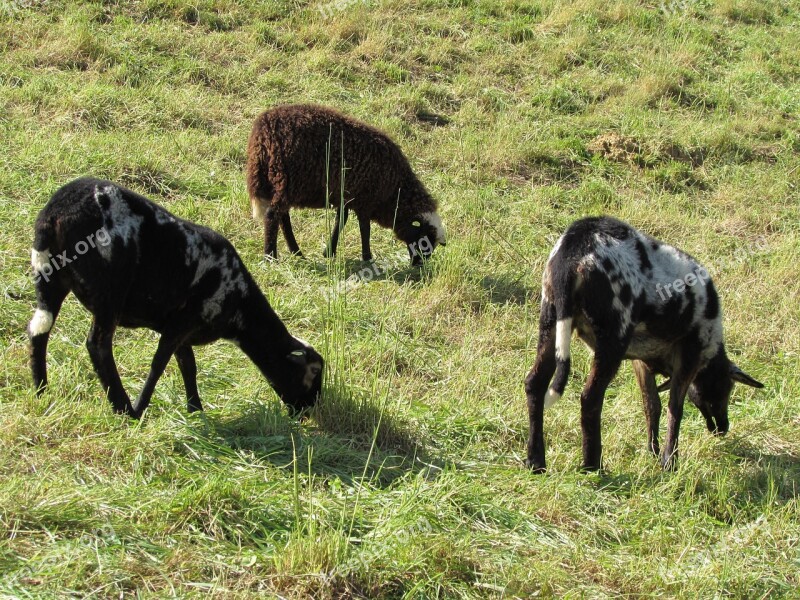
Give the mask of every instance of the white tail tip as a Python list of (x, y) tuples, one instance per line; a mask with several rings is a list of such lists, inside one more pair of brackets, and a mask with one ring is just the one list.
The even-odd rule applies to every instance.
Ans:
[(259, 200), (255, 198), (251, 197), (251, 206), (253, 219), (262, 223), (264, 220), (266, 209), (265, 205)]
[(31, 336), (37, 336), (49, 332), (53, 324), (53, 315), (48, 311), (40, 309), (37, 309), (29, 325), (29, 331)]
[(545, 396), (544, 403), (544, 408), (547, 409), (554, 405), (562, 396), (552, 388), (549, 388)]

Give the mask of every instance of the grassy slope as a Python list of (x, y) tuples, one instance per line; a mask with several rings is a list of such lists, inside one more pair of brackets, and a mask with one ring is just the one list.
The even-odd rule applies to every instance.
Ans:
[[(286, 597), (526, 597), (533, 595), (798, 596), (800, 442), (799, 273), (800, 4), (767, 0), (674, 2), (665, 13), (656, 2), (435, 0), (360, 2), (324, 20), (315, 4), (269, 0), (245, 9), (231, 0), (68, 3), (52, 0), (26, 8), (0, 4), (0, 221), (0, 340), (0, 595), (191, 595), (211, 591), (225, 597), (261, 591)], [(330, 365), (327, 397), (314, 418), (300, 426), (288, 419), (266, 384), (233, 346), (221, 344), (199, 349), (200, 389), (209, 411), (188, 418), (177, 368), (169, 367), (145, 419), (135, 424), (109, 414), (83, 344), (90, 319), (74, 299), (67, 301), (50, 346), (51, 391), (39, 400), (31, 393), (24, 331), (34, 306), (27, 259), (35, 214), (58, 186), (80, 173), (109, 177), (157, 198), (177, 214), (217, 228), (231, 238), (291, 329), (324, 350)], [(546, 415), (549, 474), (533, 478), (521, 466), (527, 422), (521, 381), (534, 357), (540, 272), (552, 242), (572, 219), (609, 212), (682, 247), (710, 265), (722, 295), (729, 350), (744, 368), (767, 384), (766, 391), (735, 390), (731, 434), (722, 440), (708, 436), (697, 410), (686, 409), (680, 470), (665, 476), (645, 450), (639, 395), (627, 364), (608, 393), (604, 420), (606, 475), (578, 475), (580, 439), (577, 399), (590, 355), (577, 343), (567, 398)], [(321, 213), (298, 213), (295, 230), (310, 260), (261, 261), (262, 230), (251, 220), (241, 171), (251, 119), (264, 108), (292, 100), (331, 104), (387, 130), (396, 138), (441, 204), (451, 241), (419, 275), (400, 261), (390, 275), (329, 302), (324, 292), (359, 267), (357, 231), (347, 228), (341, 261), (329, 269), (318, 254), (328, 224)], [(150, 332), (119, 332), (116, 351), (124, 381), (132, 392), (142, 384), (156, 341)], [(375, 255), (392, 258), (403, 249), (384, 230), (374, 232)], [(451, 124), (434, 128), (415, 117), (421, 110), (448, 116)], [(636, 141), (603, 149), (596, 139), (611, 132)]]

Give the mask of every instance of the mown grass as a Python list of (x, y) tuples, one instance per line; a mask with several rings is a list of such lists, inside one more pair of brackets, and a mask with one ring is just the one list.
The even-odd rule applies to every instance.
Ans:
[[(0, 4), (0, 217), (2, 221), (0, 321), (0, 594), (9, 597), (136, 596), (444, 598), (560, 596), (797, 597), (800, 544), (797, 485), (800, 479), (799, 238), (800, 3), (765, 0), (658, 2), (431, 0), (357, 2), (325, 19), (318, 3), (158, 0), (74, 3), (8, 1)], [(205, 414), (188, 416), (178, 370), (170, 366), (144, 419), (137, 424), (110, 414), (84, 347), (89, 315), (71, 298), (57, 321), (49, 352), (51, 389), (36, 399), (28, 375), (25, 328), (35, 303), (28, 264), (34, 217), (56, 187), (81, 174), (111, 178), (149, 195), (182, 216), (213, 227), (230, 237), (290, 329), (322, 350), (329, 364), (324, 400), (304, 424), (290, 420), (263, 379), (235, 347), (221, 343), (197, 350)], [(535, 478), (522, 468), (527, 419), (521, 382), (534, 357), (540, 274), (551, 245), (573, 218), (612, 213), (694, 254), (711, 268), (722, 297), (728, 349), (742, 367), (766, 383), (766, 390), (736, 389), (728, 437), (711, 438), (694, 408), (686, 409), (678, 472), (664, 474), (646, 451), (640, 402), (630, 367), (625, 366), (607, 395), (604, 417), (604, 475), (581, 475), (578, 395), (589, 364), (589, 353), (577, 343), (567, 397), (546, 416), (549, 473)], [(327, 103), (385, 129), (397, 140), (441, 205), (450, 240), (420, 272), (399, 261), (390, 273), (342, 295), (331, 294), (341, 279), (360, 269), (356, 228), (346, 229), (339, 261), (329, 265), (319, 255), (329, 223), (320, 212), (297, 213), (295, 230), (309, 260), (283, 259), (274, 265), (262, 261), (262, 228), (250, 219), (242, 171), (251, 120), (264, 108), (292, 100)], [(142, 385), (156, 341), (152, 333), (123, 331), (117, 335), (116, 354), (125, 385), (133, 392)], [(404, 251), (387, 231), (373, 231), (375, 256), (387, 258)]]

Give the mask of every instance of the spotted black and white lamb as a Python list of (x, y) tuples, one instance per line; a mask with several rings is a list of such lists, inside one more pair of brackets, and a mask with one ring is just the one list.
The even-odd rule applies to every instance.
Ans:
[(286, 105), (264, 112), (255, 120), (248, 143), (247, 184), (254, 218), (265, 223), (265, 255), (277, 258), (277, 232), (280, 225), (290, 251), (299, 255), (300, 251), (292, 229), (289, 212), (292, 207), (336, 209), (335, 225), (325, 255), (330, 257), (335, 254), (340, 232), (351, 209), (359, 221), (363, 260), (371, 260), (370, 237), (370, 221), (393, 230), (397, 238), (407, 245), (413, 263), (417, 264), (432, 253), (436, 245), (445, 243), (445, 234), (435, 201), (414, 173), (408, 161), (396, 144), (384, 132), (329, 108), (313, 105)]
[[(666, 439), (660, 462), (665, 469), (674, 466), (685, 395), (699, 408), (711, 433), (722, 434), (728, 432), (728, 400), (735, 381), (757, 388), (764, 386), (731, 363), (725, 351), (719, 298), (707, 271), (686, 253), (643, 234), (622, 221), (607, 217), (591, 217), (574, 222), (555, 244), (543, 273), (538, 356), (525, 382), (530, 425), (526, 464), (536, 472), (544, 471), (543, 409), (558, 400), (564, 392), (570, 369), (570, 343), (573, 330), (594, 352), (591, 370), (581, 396), (581, 422), (583, 438), (583, 468), (594, 471), (601, 467), (601, 417), (604, 395), (623, 359), (631, 359), (643, 398), (650, 451), (659, 455), (658, 431), (661, 407), (658, 391), (669, 389)], [(671, 379), (657, 388), (655, 374), (668, 375)]]
[[(269, 304), (231, 244), (223, 236), (211, 230), (176, 217), (144, 197), (108, 181), (82, 177), (58, 189), (36, 219), (32, 261), (36, 283), (37, 308), (29, 327), (31, 365), (34, 384), (39, 394), (47, 386), (46, 353), (49, 336), (65, 297), (71, 291), (94, 316), (87, 344), (92, 363), (115, 411), (139, 418), (148, 405), (157, 382), (174, 354), (186, 387), (188, 411), (203, 410), (196, 385), (196, 364), (192, 347), (224, 338), (236, 344), (255, 364), (293, 413), (314, 405), (320, 391), (324, 359), (306, 342), (292, 336)], [(146, 382), (136, 402), (132, 404), (122, 385), (112, 353), (112, 341), (117, 326), (150, 328), (161, 334)]]

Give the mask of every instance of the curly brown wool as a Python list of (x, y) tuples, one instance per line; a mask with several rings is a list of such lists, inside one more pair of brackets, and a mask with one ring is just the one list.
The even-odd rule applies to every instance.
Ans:
[(369, 238), (371, 221), (393, 230), (397, 238), (408, 245), (413, 264), (430, 255), (437, 244), (445, 244), (444, 231), (437, 210), (437, 204), (416, 176), (399, 147), (384, 133), (377, 129), (327, 107), (306, 104), (280, 106), (263, 113), (255, 120), (249, 140), (246, 172), (248, 189), (254, 218), (265, 222), (265, 255), (277, 258), (277, 230), (281, 227), (290, 252), (300, 255), (300, 251), (293, 233), (289, 213), (291, 207), (337, 209), (334, 229), (324, 256), (335, 256), (339, 235), (351, 209), (356, 214), (361, 235), (363, 260), (372, 260)]

